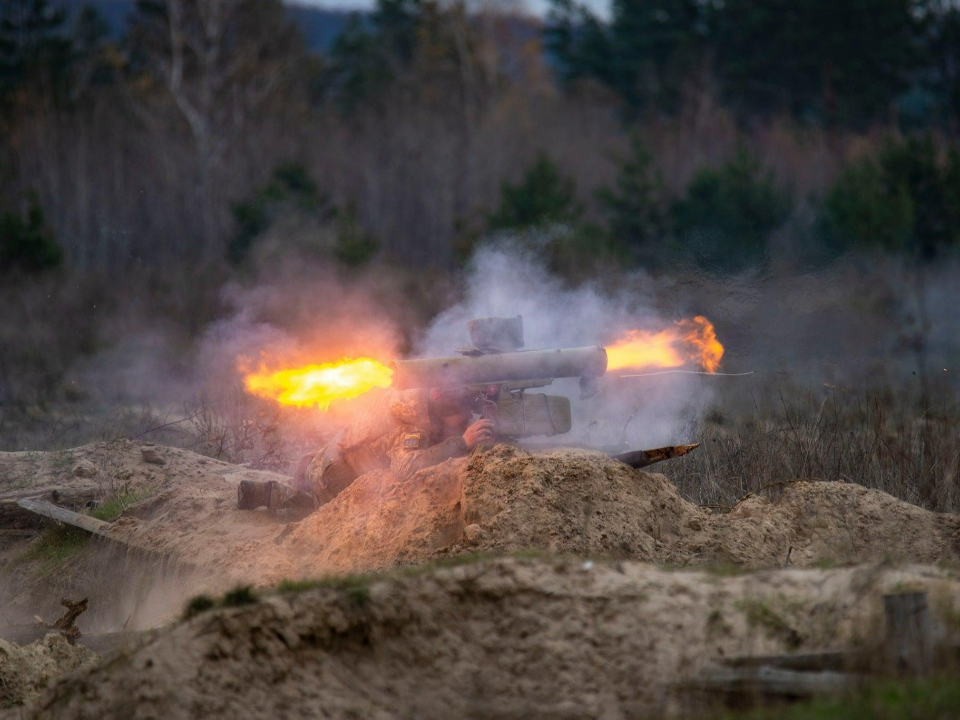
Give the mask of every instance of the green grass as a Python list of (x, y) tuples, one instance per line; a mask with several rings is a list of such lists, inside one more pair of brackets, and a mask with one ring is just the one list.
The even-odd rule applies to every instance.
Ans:
[[(57, 570), (87, 546), (90, 536), (86, 531), (64, 524), (46, 527), (34, 541), (20, 555), (13, 559), (13, 565), (37, 564), (40, 572), (46, 574)], [(155, 491), (156, 487), (148, 487), (133, 491), (118, 493), (94, 509), (89, 515), (101, 520), (111, 521), (120, 516), (126, 508), (148, 497)]]
[(222, 602), (223, 606), (228, 607), (237, 607), (252, 604), (256, 602), (257, 596), (252, 587), (245, 585), (235, 588), (224, 595)]
[(711, 576), (720, 578), (731, 577), (738, 577), (751, 574), (757, 571), (753, 568), (728, 562), (714, 562), (699, 567), (683, 566), (675, 569), (683, 571), (699, 570)]
[(379, 576), (367, 574), (356, 574), (346, 576), (332, 577), (315, 580), (283, 581), (277, 586), (276, 591), (281, 594), (294, 594), (318, 588), (333, 588), (341, 591), (358, 606), (363, 607), (370, 601), (370, 584)]
[(220, 607), (240, 607), (256, 603), (259, 598), (258, 593), (250, 585), (240, 585), (225, 593), (219, 600), (205, 594), (193, 597), (186, 605), (183, 612), (183, 619), (188, 620), (204, 612)]
[(553, 554), (547, 551), (532, 549), (503, 554), (487, 552), (479, 552), (442, 558), (431, 562), (400, 567), (380, 572), (324, 577), (316, 579), (284, 580), (275, 587), (275, 592), (282, 594), (294, 594), (320, 588), (333, 588), (349, 591), (368, 586), (377, 581), (404, 578), (415, 578), (429, 575), (437, 571), (464, 566), (479, 565), (496, 560), (513, 559), (522, 561), (533, 560), (547, 560), (580, 563), (589, 562), (597, 566), (611, 566), (621, 560), (613, 558), (585, 558), (578, 556), (562, 554)]
[(199, 595), (192, 598), (185, 607), (183, 615), (184, 619), (187, 620), (206, 611), (216, 607), (216, 601), (208, 595)]
[(152, 486), (130, 491), (120, 492), (104, 501), (91, 511), (90, 515), (100, 520), (111, 522), (119, 517), (128, 507), (141, 501), (153, 494), (156, 488)]
[(960, 717), (960, 679), (956, 675), (918, 680), (902, 681), (888, 680), (871, 683), (857, 691), (846, 695), (820, 698), (785, 706), (762, 708), (744, 713), (732, 713), (721, 716), (727, 720), (935, 720)]
[(86, 547), (90, 536), (85, 531), (66, 525), (59, 525), (44, 529), (37, 538), (26, 549), (21, 555), (14, 559), (14, 564), (38, 563), (40, 572), (49, 573), (56, 570)]
[(315, 579), (285, 580), (279, 583), (274, 590), (281, 594), (294, 594), (320, 588), (331, 588), (354, 592), (357, 588), (366, 587), (377, 580), (404, 577), (419, 577), (443, 569), (481, 563), (499, 557), (493, 554), (481, 553), (454, 556), (419, 565), (412, 565), (377, 573), (362, 573), (338, 576), (331, 576)]
[(280, 594), (296, 594), (317, 588), (321, 586), (320, 582), (316, 580), (282, 580), (276, 588), (276, 591)]

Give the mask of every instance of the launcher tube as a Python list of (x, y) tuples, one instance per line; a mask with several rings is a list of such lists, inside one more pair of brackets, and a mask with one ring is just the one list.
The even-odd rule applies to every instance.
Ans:
[(393, 361), (394, 387), (401, 390), (428, 387), (446, 387), (484, 383), (494, 383), (547, 378), (553, 379), (565, 377), (595, 377), (605, 374), (607, 363), (606, 350), (600, 346), (587, 347), (547, 350), (535, 350), (473, 356), (463, 356)]

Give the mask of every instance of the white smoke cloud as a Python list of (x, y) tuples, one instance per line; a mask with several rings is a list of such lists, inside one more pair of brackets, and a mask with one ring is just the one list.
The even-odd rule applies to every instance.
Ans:
[[(546, 349), (607, 344), (628, 329), (662, 330), (680, 318), (663, 318), (654, 308), (654, 281), (643, 273), (632, 276), (613, 292), (594, 282), (571, 288), (550, 273), (533, 254), (509, 243), (480, 248), (467, 268), (462, 300), (435, 317), (416, 347), (418, 357), (434, 357), (454, 354), (456, 349), (470, 344), (466, 321), (476, 317), (522, 315), (526, 349)], [(599, 395), (583, 402), (580, 398), (577, 379), (558, 380), (544, 392), (570, 397), (574, 415), (574, 432), (563, 439), (602, 446), (624, 443), (632, 447), (647, 447), (691, 441), (690, 430), (711, 400), (712, 390), (702, 379), (681, 374), (629, 379), (603, 378)]]
[[(160, 412), (202, 395), (241, 394), (236, 358), (267, 353), (290, 366), (372, 354), (376, 358), (448, 356), (470, 342), (466, 321), (474, 317), (523, 315), (526, 349), (607, 344), (630, 329), (658, 331), (681, 319), (704, 313), (714, 324), (725, 348), (724, 371), (757, 371), (745, 380), (672, 375), (625, 379), (604, 378), (598, 396), (581, 402), (576, 378), (559, 380), (542, 392), (566, 395), (573, 404), (575, 432), (557, 440), (602, 445), (622, 442), (637, 448), (697, 440), (696, 425), (711, 405), (734, 417), (749, 415), (764, 398), (780, 408), (779, 392), (801, 387), (814, 394), (867, 387), (889, 377), (905, 387), (919, 383), (918, 364), (925, 362), (939, 382), (960, 377), (955, 360), (960, 342), (954, 311), (960, 292), (956, 261), (926, 269), (921, 284), (912, 265), (892, 259), (887, 266), (845, 260), (806, 274), (788, 268), (719, 279), (687, 274), (620, 273), (575, 286), (551, 274), (537, 251), (505, 242), (480, 248), (464, 271), (452, 277), (425, 273), (413, 277), (384, 266), (346, 276), (342, 269), (294, 263), (225, 286), (221, 299), (226, 312), (197, 339), (140, 305), (104, 323), (101, 352), (78, 363), (72, 374), (79, 387), (89, 392), (91, 406), (149, 404)], [(442, 308), (428, 323), (423, 317)], [(921, 334), (923, 353), (916, 351)]]

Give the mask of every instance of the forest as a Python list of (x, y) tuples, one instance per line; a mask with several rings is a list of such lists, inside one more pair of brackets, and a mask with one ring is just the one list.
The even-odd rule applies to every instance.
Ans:
[(87, 270), (191, 263), (239, 265), (279, 221), (305, 229), (283, 234), (304, 251), (354, 266), (376, 258), (441, 268), (456, 267), (476, 245), (497, 233), (550, 228), (549, 253), (562, 272), (582, 271), (583, 262), (652, 267), (681, 258), (705, 268), (735, 271), (780, 259), (821, 261), (855, 248), (913, 253), (928, 259), (960, 240), (960, 165), (956, 145), (960, 116), (960, 8), (946, 0), (763, 1), (617, 0), (606, 20), (567, 0), (555, 0), (546, 18), (523, 16), (516, 8), (414, 0), (381, 0), (372, 12), (353, 15), (325, 51), (312, 51), (280, 0), (137, 0), (121, 34), (111, 33), (97, 5), (59, 7), (48, 0), (9, 0), (0, 11), (0, 181), (2, 208), (0, 251), (4, 273), (29, 275), (58, 267)]

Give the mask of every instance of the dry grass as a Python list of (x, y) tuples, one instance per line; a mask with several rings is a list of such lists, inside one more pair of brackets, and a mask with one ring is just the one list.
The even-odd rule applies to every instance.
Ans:
[[(697, 420), (683, 435), (703, 442), (698, 451), (662, 467), (689, 500), (724, 510), (751, 493), (773, 492), (796, 479), (857, 483), (934, 510), (960, 512), (960, 411), (952, 400), (957, 394), (942, 387), (937, 395), (941, 402), (924, 408), (913, 394), (887, 385), (857, 392), (832, 389), (811, 390), (767, 388), (767, 400), (739, 406), (721, 395), (703, 420)], [(128, 437), (184, 447), (214, 458), (280, 472), (291, 472), (300, 456), (326, 443), (330, 430), (310, 421), (311, 413), (287, 409), (244, 395), (238, 387), (215, 398), (203, 395), (190, 404), (160, 414), (144, 407), (134, 412), (115, 411), (102, 417), (76, 417), (65, 435), (65, 421), (50, 422), (46, 434), (37, 430), (28, 435), (34, 449), (58, 449), (67, 437), (71, 444)], [(17, 433), (0, 425), (0, 443), (9, 443)]]
[(751, 411), (741, 414), (724, 414), (717, 408), (693, 428), (693, 434), (704, 443), (700, 449), (670, 467), (669, 472), (686, 496), (701, 504), (728, 508), (750, 493), (774, 489), (799, 478), (853, 483), (882, 490), (906, 501), (939, 511), (960, 511), (960, 414), (953, 399), (957, 391), (941, 390), (939, 404), (923, 403), (904, 389), (885, 386), (859, 392), (830, 389), (817, 392), (794, 389), (786, 393), (770, 389), (776, 402), (757, 403)]
[(216, 399), (202, 395), (191, 408), (191, 413), (186, 420), (186, 432), (191, 441), (184, 445), (195, 451), (225, 461), (247, 464), (252, 467), (291, 473), (299, 458), (309, 450), (314, 450), (326, 440), (325, 434), (317, 432), (308, 421), (309, 415), (292, 410), (288, 411), (273, 403), (248, 397), (239, 387), (231, 387), (228, 392)]

